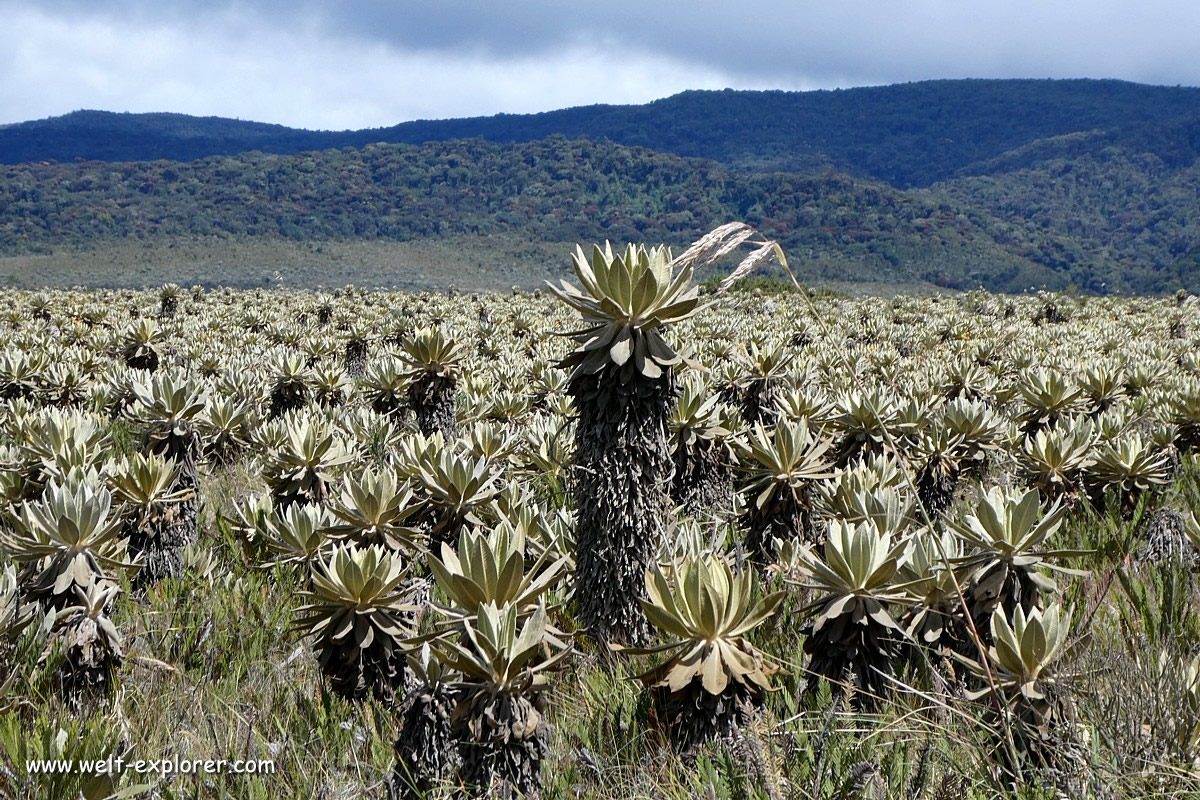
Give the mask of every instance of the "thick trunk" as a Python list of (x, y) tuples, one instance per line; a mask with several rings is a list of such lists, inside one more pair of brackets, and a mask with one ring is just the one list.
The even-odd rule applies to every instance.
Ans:
[(196, 458), (200, 444), (195, 433), (177, 437), (173, 435), (157, 442), (150, 442), (147, 450), (176, 461), (178, 472), (169, 492), (191, 492), (188, 498), (165, 509), (159, 517), (140, 530), (131, 531), (129, 537), (130, 551), (143, 555), (143, 565), (133, 580), (132, 589), (140, 591), (165, 579), (177, 576), (182, 570), (182, 550), (197, 539), (198, 477)]
[(402, 704), (400, 733), (395, 745), (397, 760), (392, 783), (392, 797), (398, 800), (414, 800), (425, 797), (438, 783), (448, 778), (451, 770), (457, 766), (457, 753), (452, 745), (451, 718), (454, 702), (453, 694), (445, 687), (431, 688), (421, 686), (409, 693)]
[(365, 373), (367, 362), (367, 345), (365, 341), (351, 339), (346, 345), (343, 362), (346, 374), (352, 378), (360, 377)]
[(775, 379), (759, 379), (751, 382), (744, 393), (741, 404), (744, 419), (750, 427), (759, 421), (768, 426), (774, 425), (778, 417), (778, 412), (775, 405), (778, 395), (779, 381)]
[(1190, 569), (1194, 568), (1200, 560), (1200, 555), (1190, 541), (1185, 531), (1186, 521), (1181, 513), (1172, 509), (1163, 508), (1152, 513), (1141, 534), (1142, 543), (1137, 552), (1136, 561), (1143, 563), (1167, 563), (1184, 566)]
[(307, 387), (301, 383), (286, 382), (276, 387), (272, 392), (270, 400), (269, 417), (273, 419), (289, 412), (303, 408), (308, 398)]
[(808, 544), (819, 545), (824, 541), (827, 527), (812, 509), (806, 490), (793, 493), (785, 487), (777, 489), (770, 501), (763, 509), (752, 507), (743, 516), (743, 526), (747, 531), (745, 546), (750, 559), (761, 566), (772, 563), (778, 555), (774, 539), (785, 540), (794, 539)]
[(448, 441), (457, 435), (456, 400), (455, 396), (456, 382), (448, 378), (433, 375), (416, 380), (408, 390), (409, 403), (413, 409), (419, 429), (427, 436), (440, 431)]
[(918, 496), (927, 513), (932, 517), (938, 517), (952, 506), (958, 482), (958, 471), (951, 466), (939, 466), (932, 462), (923, 469), (918, 477)]
[(693, 679), (692, 683), (678, 692), (672, 692), (666, 687), (657, 689), (654, 694), (659, 718), (663, 723), (676, 752), (685, 757), (695, 754), (698, 748), (713, 740), (730, 740), (748, 717), (762, 702), (761, 691), (754, 691), (749, 685), (731, 681), (721, 695), (713, 695), (703, 689), (699, 679)]
[(344, 698), (352, 700), (360, 699), (373, 692), (376, 697), (389, 702), (393, 700), (398, 689), (402, 689), (406, 679), (407, 667), (404, 658), (394, 646), (391, 650), (378, 641), (364, 650), (352, 639), (344, 644), (329, 643), (319, 651), (318, 659), (334, 693)]
[(501, 694), (489, 699), (481, 699), (469, 707), (460, 706), (455, 712), (454, 732), (459, 741), (462, 760), (460, 778), (463, 785), (476, 788), (484, 797), (536, 800), (541, 794), (540, 766), (547, 749), (547, 728), (542, 719), (540, 699)]
[(125, 359), (126, 363), (131, 369), (142, 370), (152, 372), (156, 371), (159, 365), (159, 357), (157, 353), (152, 350), (142, 354), (137, 354), (136, 350), (132, 350), (126, 352)]
[(178, 575), (182, 569), (182, 549), (188, 545), (186, 520), (180, 519), (183, 504), (177, 504), (164, 510), (158, 519), (152, 520), (141, 527), (130, 530), (128, 534), (128, 547), (131, 555), (140, 555), (142, 559), (141, 567), (133, 579), (131, 588), (137, 593), (166, 579)]
[(582, 622), (599, 641), (632, 644), (644, 642), (648, 635), (647, 623), (637, 599), (644, 594), (644, 576), (662, 538), (671, 501), (669, 495), (674, 465), (668, 442), (668, 417), (675, 397), (674, 383), (670, 373), (654, 381), (635, 374), (622, 384), (620, 367), (610, 366), (598, 373), (576, 376), (569, 389), (579, 412), (576, 456), (573, 472), (573, 492), (578, 515), (576, 593)]
[(845, 695), (848, 689), (852, 691), (855, 707), (870, 709), (881, 698), (886, 697), (894, 686), (885, 676), (892, 675), (901, 654), (900, 633), (868, 618), (861, 625), (852, 623), (845, 613), (815, 633), (810, 623), (802, 631), (805, 635), (804, 652), (810, 656), (808, 692), (815, 693), (821, 679), (828, 680), (834, 697)]
[(732, 471), (726, 459), (723, 445), (712, 441), (701, 441), (690, 447), (682, 448), (676, 452), (674, 460), (675, 472), (672, 483), (671, 496), (675, 504), (684, 508), (687, 514), (700, 517), (721, 515), (730, 511), (733, 502)]

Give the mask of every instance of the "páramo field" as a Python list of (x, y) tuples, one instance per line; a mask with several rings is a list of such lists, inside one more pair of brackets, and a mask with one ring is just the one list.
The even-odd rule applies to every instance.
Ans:
[[(0, 392), (0, 796), (19, 798), (575, 798), (1174, 798), (1200, 795), (1200, 616), (1196, 580), (1200, 491), (1200, 305), (1187, 295), (1156, 299), (970, 294), (884, 298), (694, 285), (692, 271), (738, 247), (753, 267), (776, 250), (733, 224), (681, 255), (644, 247), (583, 248), (573, 256), (573, 285), (515, 294), (192, 290), (3, 292)], [(85, 771), (80, 760), (254, 762), (256, 772)]]

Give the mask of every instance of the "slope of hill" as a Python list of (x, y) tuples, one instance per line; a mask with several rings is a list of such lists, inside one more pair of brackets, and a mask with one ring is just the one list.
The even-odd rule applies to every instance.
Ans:
[(641, 106), (594, 106), (537, 114), (412, 123), (370, 131), (314, 132), (221, 118), (76, 112), (63, 117), (0, 127), (0, 162), (21, 161), (0, 168), (0, 255), (33, 255), (135, 242), (200, 241), (353, 242), (482, 241), (491, 234), (536, 245), (607, 238), (682, 243), (716, 223), (743, 218), (784, 242), (807, 277), (889, 282), (925, 281), (953, 289), (980, 286), (1009, 291), (1075, 286), (1089, 291), (1158, 292), (1196, 286), (1200, 271), (1200, 89), (1143, 86), (1115, 81), (968, 81), (931, 82), (830, 92), (689, 92)]
[(717, 163), (602, 142), (556, 136), (537, 142), (503, 145), (477, 139), (414, 145), (374, 145), (290, 156), (256, 153), (179, 162), (40, 164), (0, 167), (0, 254), (30, 254), (116, 242), (205, 237), (231, 237), (302, 241), (412, 241), (459, 236), (517, 235), (533, 242), (637, 240), (682, 244), (720, 222), (743, 218), (783, 241), (807, 277), (886, 282), (925, 281), (955, 289), (979, 286), (1008, 291), (1074, 286), (1093, 291), (1168, 291), (1188, 284), (1194, 270), (1182, 259), (1200, 238), (1193, 218), (1200, 168), (1169, 171), (1158, 158), (1108, 148), (1104, 158), (1052, 159), (1004, 176), (965, 177), (909, 192), (829, 171), (819, 175), (734, 172)]
[(0, 163), (11, 164), (46, 161), (70, 162), (80, 160), (126, 161), (163, 160), (192, 160), (218, 154), (233, 154), (254, 150), (294, 153), (337, 145), (323, 141), (320, 134), (276, 125), (215, 117), (200, 117), (171, 113), (136, 114), (83, 110), (52, 118), (0, 126)]
[(1008, 249), (1030, 257), (1030, 246), (1040, 246), (1039, 262), (1057, 271), (1086, 269), (1093, 277), (1077, 283), (1093, 290), (1131, 291), (1150, 283), (1193, 285), (1197, 276), (1193, 254), (1200, 252), (1200, 162), (1193, 160), (1182, 168), (1155, 154), (1112, 144), (1110, 138), (1101, 134), (1084, 134), (1036, 143), (1000, 160), (1009, 168), (964, 176), (932, 186), (929, 195), (991, 217), (990, 237)]
[[(643, 105), (579, 107), (544, 113), (402, 123), (394, 127), (359, 131), (315, 132), (233, 120), (166, 114), (121, 114), (82, 112), (0, 128), (0, 163), (88, 160), (137, 161), (156, 159), (184, 160), (256, 150), (283, 153), (364, 145), (375, 142), (414, 143), (476, 137), (498, 142), (534, 141), (551, 135), (582, 136), (719, 161), (737, 169), (810, 172), (824, 166), (903, 188), (929, 185), (1031, 142), (1070, 133), (1100, 129), (1119, 139), (1129, 133), (1149, 141), (1157, 129), (1200, 119), (1200, 89), (1149, 86), (1109, 80), (946, 80), (834, 91), (691, 91)], [(1200, 152), (1195, 138), (1174, 157), (1192, 161)]]
[(382, 239), (399, 241), (466, 234), (517, 233), (533, 241), (645, 240), (681, 243), (730, 218), (746, 219), (787, 244), (806, 273), (862, 280), (929, 280), (950, 285), (983, 283), (1012, 289), (1044, 284), (1065, 285), (1070, 279), (992, 243), (982, 225), (936, 201), (834, 173), (818, 176), (733, 173), (718, 164), (614, 144), (552, 137), (536, 142), (504, 146), (475, 139), (423, 145), (380, 145), (291, 156), (256, 153), (179, 162), (45, 164), (10, 166), (0, 171), (0, 252), (39, 253), (55, 247), (85, 247), (105, 242), (173, 237), (257, 237), (308, 240)]

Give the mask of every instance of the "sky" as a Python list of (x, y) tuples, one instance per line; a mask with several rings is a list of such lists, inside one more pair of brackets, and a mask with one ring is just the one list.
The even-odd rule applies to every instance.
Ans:
[(0, 124), (36, 119), (84, 108), (134, 112), (163, 111), (222, 116), (331, 130), (389, 126), (406, 120), (533, 112), (597, 103), (641, 103), (689, 89), (822, 89), (961, 77), (1116, 78), (1146, 83), (1200, 86), (1200, 50), (1193, 41), (1200, 24), (1200, 1), (1184, 0), (752, 0), (657, 2), (653, 0), (424, 0), (0, 0)]

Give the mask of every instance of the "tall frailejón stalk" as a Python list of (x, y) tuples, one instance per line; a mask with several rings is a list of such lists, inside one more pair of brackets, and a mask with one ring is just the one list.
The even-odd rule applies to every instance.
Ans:
[(638, 601), (644, 590), (644, 577), (664, 531), (673, 467), (668, 424), (676, 393), (673, 369), (682, 359), (663, 337), (666, 328), (695, 314), (699, 303), (690, 264), (672, 275), (672, 258), (666, 248), (629, 247), (615, 254), (609, 245), (593, 247), (590, 260), (579, 247), (572, 260), (581, 289), (565, 282), (551, 291), (582, 315), (586, 326), (573, 334), (579, 346), (559, 364), (572, 369), (568, 385), (579, 415), (572, 491), (578, 513), (576, 594), (581, 618), (594, 637), (602, 641), (638, 643), (647, 637), (647, 623)]

